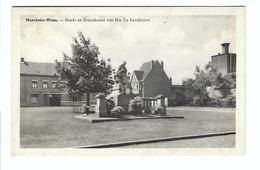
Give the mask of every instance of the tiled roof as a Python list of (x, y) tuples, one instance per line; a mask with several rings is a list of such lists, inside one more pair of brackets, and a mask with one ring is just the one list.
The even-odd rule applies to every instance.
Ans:
[(144, 71), (134, 70), (134, 72), (138, 80), (141, 81), (143, 77)]
[(222, 89), (228, 89), (229, 87), (224, 83), (222, 83), (220, 84), (214, 88), (215, 90)]
[(41, 75), (50, 76), (54, 76), (55, 71), (54, 64), (55, 63), (48, 63), (32, 62), (21, 62), (20, 65), (20, 74), (35, 75)]
[[(152, 61), (147, 62), (143, 63), (143, 64), (139, 70), (142, 71), (143, 71), (142, 81), (143, 79), (144, 81), (144, 79), (150, 71), (151, 69)], [(154, 60), (153, 62), (153, 66), (157, 61), (158, 63), (158, 60)]]

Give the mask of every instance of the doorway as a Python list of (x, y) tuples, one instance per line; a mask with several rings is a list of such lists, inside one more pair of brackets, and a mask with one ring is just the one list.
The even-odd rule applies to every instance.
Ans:
[(60, 94), (50, 94), (48, 95), (49, 101), (48, 99), (49, 103), (48, 101), (49, 106), (60, 106)]

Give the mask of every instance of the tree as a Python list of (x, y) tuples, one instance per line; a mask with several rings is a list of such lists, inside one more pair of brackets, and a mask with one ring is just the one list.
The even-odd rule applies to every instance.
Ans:
[(190, 86), (193, 85), (194, 81), (192, 78), (187, 78), (183, 80), (182, 81), (182, 85)]
[(205, 64), (205, 68), (206, 69), (202, 70), (197, 66), (196, 65), (195, 72), (195, 78), (194, 83), (193, 85), (198, 88), (202, 87), (205, 88), (208, 86), (215, 85), (220, 85), (218, 84), (223, 83), (223, 78), (221, 74), (218, 69), (213, 67), (210, 62), (206, 65)]
[[(100, 54), (99, 49), (93, 42), (92, 44), (90, 39), (85, 39), (85, 38), (82, 32), (79, 32), (77, 38), (73, 38), (73, 43), (71, 44), (72, 52), (72, 56), (70, 57), (64, 53), (62, 62), (55, 61), (56, 76), (58, 77), (58, 81), (57, 88), (64, 90), (70, 93), (83, 95), (82, 94), (87, 92), (87, 105), (89, 105), (90, 93), (94, 93), (98, 92), (109, 93), (112, 87), (113, 83), (112, 76), (111, 78), (112, 73), (112, 69), (110, 63), (109, 65), (110, 60), (108, 60), (108, 64), (104, 59), (99, 59), (98, 55)], [(66, 81), (66, 85), (61, 83), (61, 80)]]
[(183, 85), (191, 85), (195, 89), (195, 93), (194, 94), (193, 99), (197, 105), (205, 105), (206, 103), (209, 99), (208, 93), (206, 89), (207, 86), (213, 86), (211, 85), (217, 86), (224, 82), (224, 80), (221, 74), (218, 69), (213, 67), (210, 62), (209, 63), (205, 65), (204, 69), (202, 69), (198, 66), (195, 67), (195, 71), (194, 73), (195, 77), (194, 79), (188, 78), (189, 79), (184, 79), (182, 82)]

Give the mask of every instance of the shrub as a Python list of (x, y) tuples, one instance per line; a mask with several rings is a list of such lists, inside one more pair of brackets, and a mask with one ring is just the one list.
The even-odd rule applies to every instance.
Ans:
[(207, 96), (201, 96), (197, 95), (193, 97), (193, 106), (208, 106), (206, 105), (210, 102), (210, 98)]
[(229, 108), (230, 107), (236, 107), (236, 96), (232, 95), (228, 95), (230, 96), (227, 96), (227, 100)]
[(84, 103), (81, 107), (81, 113), (84, 114), (88, 114), (89, 112), (89, 106), (88, 106), (85, 104)]
[(106, 102), (107, 113), (110, 117), (111, 114), (111, 110), (115, 107), (115, 104), (112, 98), (112, 97), (108, 99), (106, 99), (105, 104)]
[(176, 96), (174, 100), (175, 105), (177, 106), (181, 106), (186, 105), (186, 103), (185, 96), (181, 93), (177, 92), (176, 95)]
[(111, 116), (114, 117), (119, 117), (126, 111), (120, 106), (116, 106), (118, 107), (114, 107), (111, 111)]
[(143, 101), (141, 97), (135, 97), (134, 99), (130, 100), (129, 105), (129, 112), (134, 114), (139, 113), (141, 113), (142, 108), (143, 104)]
[(224, 106), (223, 105), (223, 102), (220, 101), (222, 100), (218, 98), (214, 98), (209, 101), (207, 106), (220, 107)]
[(157, 106), (155, 109), (155, 113), (161, 115), (165, 115), (166, 113), (166, 108), (161, 106)]
[(211, 99), (210, 103), (209, 101), (209, 106), (226, 107), (235, 107), (236, 105), (236, 97), (232, 95), (230, 95), (224, 98), (217, 98)]

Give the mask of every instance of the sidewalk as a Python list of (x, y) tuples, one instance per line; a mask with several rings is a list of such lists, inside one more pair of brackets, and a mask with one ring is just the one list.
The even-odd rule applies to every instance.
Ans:
[(175, 111), (173, 110), (180, 111), (195, 111), (216, 112), (234, 113), (236, 110), (236, 108), (231, 108), (215, 107), (203, 107), (187, 106), (178, 106), (174, 107), (168, 107), (167, 110)]

